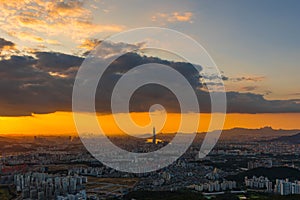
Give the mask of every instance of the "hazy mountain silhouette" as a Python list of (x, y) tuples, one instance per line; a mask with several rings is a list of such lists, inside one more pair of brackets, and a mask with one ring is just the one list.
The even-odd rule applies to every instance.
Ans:
[(293, 144), (300, 144), (300, 133), (297, 134), (289, 136), (283, 136), (276, 138), (270, 141), (283, 142)]

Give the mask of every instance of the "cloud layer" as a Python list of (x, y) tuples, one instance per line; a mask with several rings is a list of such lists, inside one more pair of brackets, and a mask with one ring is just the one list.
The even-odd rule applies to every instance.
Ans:
[(173, 23), (176, 22), (187, 22), (192, 23), (192, 19), (193, 13), (189, 12), (181, 12), (183, 13), (178, 12), (175, 12), (171, 13), (158, 13), (153, 16), (151, 20), (155, 22), (160, 21)]
[(15, 48), (15, 44), (2, 38), (0, 38), (0, 50), (2, 51), (8, 49), (14, 49)]
[(68, 0), (64, 1), (58, 0), (53, 1), (43, 0), (28, 0), (24, 1), (14, 0), (8, 0), (6, 1), (0, 1), (0, 7), (1, 11), (0, 18), (0, 24), (2, 29), (8, 34), (21, 40), (25, 40), (33, 42), (52, 44), (56, 45), (60, 44), (59, 41), (53, 40), (47, 40), (42, 36), (56, 36), (61, 35), (72, 38), (73, 40), (80, 41), (96, 33), (105, 32), (103, 31), (112, 32), (121, 31), (123, 27), (119, 25), (94, 23), (91, 9), (87, 7), (92, 5), (93, 0), (74, 0), (70, 1)]
[[(71, 111), (71, 101), (74, 78), (79, 67), (83, 61), (84, 57), (54, 52), (50, 52), (34, 51), (27, 55), (11, 55), (8, 57), (1, 57), (0, 64), (0, 116), (21, 116), (30, 115), (33, 113), (49, 113), (57, 111)], [(190, 63), (178, 62), (172, 62), (155, 57), (151, 57), (132, 52), (124, 55), (119, 58), (110, 66), (101, 79), (100, 90), (97, 91), (96, 100), (96, 107), (98, 112), (105, 113), (110, 113), (110, 98), (113, 87), (124, 73), (136, 66), (148, 63), (157, 63), (167, 65), (173, 68), (184, 75), (194, 89), (198, 97), (201, 112), (210, 112), (210, 106), (209, 93), (205, 92), (205, 84), (200, 83), (201, 77)], [(300, 112), (300, 105), (293, 100), (268, 100), (262, 95), (251, 93), (227, 92), (228, 104), (228, 112), (243, 113), (269, 113)], [(161, 104), (170, 112), (179, 112), (179, 106), (177, 100), (172, 92), (165, 88), (157, 85), (148, 85), (137, 90), (132, 98), (130, 107), (131, 111), (140, 112), (148, 111), (150, 106), (157, 103)], [(106, 43), (104, 48), (102, 57), (114, 55), (115, 51), (134, 49), (142, 44), (133, 45), (120, 43), (116, 44), (112, 44)], [(0, 47), (1, 51), (6, 48), (15, 48), (15, 44), (4, 39), (0, 39)], [(97, 42), (85, 44), (89, 47)]]

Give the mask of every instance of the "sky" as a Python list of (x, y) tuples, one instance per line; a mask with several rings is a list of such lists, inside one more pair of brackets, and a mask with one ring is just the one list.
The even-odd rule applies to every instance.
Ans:
[[(167, 1), (145, 1), (131, 0), (127, 1), (83, 0), (62, 0), (58, 1), (28, 0), (23, 1), (13, 0), (0, 0), (1, 11), (0, 16), (0, 91), (0, 134), (9, 134), (26, 132), (26, 134), (51, 133), (69, 134), (74, 132), (71, 113), (71, 96), (74, 77), (87, 52), (91, 51), (100, 41), (114, 34), (135, 28), (150, 26), (169, 28), (179, 31), (190, 36), (202, 45), (209, 53), (222, 73), (225, 86), (227, 92), (229, 117), (225, 128), (236, 127), (256, 128), (269, 125), (278, 128), (295, 129), (297, 125), (290, 123), (293, 118), (295, 122), (300, 109), (300, 88), (298, 82), (300, 71), (298, 59), (300, 52), (300, 32), (299, 19), (300, 2), (296, 0), (265, 0), (241, 1), (235, 0), (219, 1), (215, 0), (205, 1), (200, 0), (188, 1), (171, 0)], [(139, 55), (130, 54), (120, 60), (123, 65), (115, 66), (115, 73), (122, 71), (126, 63), (148, 63), (154, 60), (149, 58), (143, 58)], [(181, 64), (175, 61), (167, 61), (175, 68), (185, 72), (195, 88), (199, 86), (191, 69), (188, 64)], [(145, 110), (141, 107), (143, 96), (152, 95), (147, 91), (137, 94), (137, 106), (132, 108), (142, 120)], [(119, 48), (129, 49), (140, 44), (127, 44), (122, 46), (114, 45), (106, 45), (106, 52), (112, 52)], [(167, 105), (167, 109), (176, 114), (176, 101)], [(162, 96), (162, 103), (168, 102), (170, 96), (165, 95), (165, 91), (160, 91)], [(67, 117), (69, 123), (62, 125), (56, 119)], [(99, 114), (107, 114), (106, 106), (99, 107)], [(115, 77), (107, 76), (107, 84), (116, 81)], [(101, 105), (107, 105), (109, 99), (98, 99)], [(258, 119), (247, 123), (240, 121), (245, 118)], [(159, 57), (154, 62), (165, 63), (165, 58)], [(199, 92), (199, 98), (205, 96), (205, 92)], [(103, 124), (110, 124), (109, 119), (105, 119)], [(34, 124), (38, 131), (27, 124)], [(173, 131), (170, 127), (164, 131)], [(177, 121), (173, 115), (172, 121)], [(177, 48), (181, 48), (180, 41)], [(49, 123), (52, 127), (49, 132)], [(278, 118), (283, 121), (278, 123)], [(119, 132), (116, 128), (113, 132)]]

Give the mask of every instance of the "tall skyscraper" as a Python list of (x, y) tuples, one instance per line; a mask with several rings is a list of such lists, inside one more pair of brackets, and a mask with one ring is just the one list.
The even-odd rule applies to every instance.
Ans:
[(154, 126), (153, 129), (153, 144), (156, 144), (156, 131)]

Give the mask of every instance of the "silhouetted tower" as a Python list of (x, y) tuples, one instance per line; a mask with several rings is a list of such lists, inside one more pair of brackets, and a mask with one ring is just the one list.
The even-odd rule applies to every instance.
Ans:
[(153, 129), (153, 144), (156, 144), (156, 131), (154, 126)]

